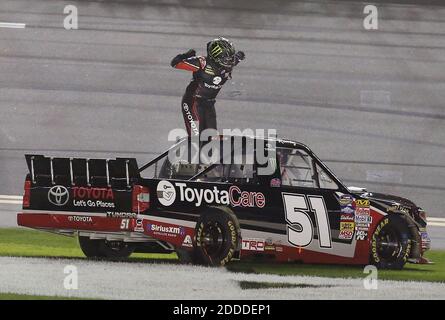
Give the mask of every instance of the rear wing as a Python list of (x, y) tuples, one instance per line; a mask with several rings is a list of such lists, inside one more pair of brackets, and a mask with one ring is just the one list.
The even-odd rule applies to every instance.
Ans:
[(25, 156), (29, 172), (29, 178), (34, 186), (48, 186), (55, 185), (96, 187), (129, 188), (136, 181), (140, 179), (140, 175), (136, 159), (132, 158), (101, 159), (75, 158), (46, 157), (42, 155), (35, 155), (27, 154)]

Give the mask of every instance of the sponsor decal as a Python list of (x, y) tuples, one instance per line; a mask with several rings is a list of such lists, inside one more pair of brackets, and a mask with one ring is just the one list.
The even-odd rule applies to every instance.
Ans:
[(340, 230), (350, 230), (354, 231), (355, 224), (353, 223), (355, 222), (349, 222), (341, 221), (340, 224)]
[(342, 195), (340, 198), (339, 202), (341, 206), (352, 206), (354, 201), (354, 198), (352, 196), (348, 195)]
[(348, 213), (350, 214), (341, 214), (340, 219), (342, 221), (347, 221), (354, 222), (354, 214)]
[(341, 230), (339, 234), (339, 239), (347, 240), (351, 240), (353, 238), (354, 232), (355, 231), (345, 230)]
[(192, 239), (190, 235), (186, 235), (182, 244), (183, 247), (193, 247), (193, 244)]
[(218, 85), (220, 82), (221, 84), (222, 78), (218, 76), (217, 76), (213, 78), (213, 84)]
[(195, 136), (199, 135), (199, 128), (197, 124), (193, 118), (193, 115), (191, 114), (189, 106), (188, 107), (187, 103), (183, 103), (183, 108), (186, 115), (187, 120), (189, 123), (190, 127), (193, 132)]
[(264, 251), (265, 249), (265, 240), (263, 239), (245, 238), (247, 239), (242, 239), (242, 250), (255, 251)]
[(352, 239), (354, 233), (354, 229), (355, 225), (354, 222), (348, 221), (342, 221), (340, 222), (339, 239), (343, 239), (348, 240)]
[(91, 217), (89, 216), (79, 216), (73, 215), (75, 216), (68, 216), (68, 221), (73, 222), (80, 222), (91, 223), (93, 222)]
[(278, 178), (274, 178), (270, 180), (270, 186), (273, 187), (280, 187), (281, 185), (281, 180)]
[(176, 191), (172, 183), (168, 182), (170, 181), (163, 180), (158, 183), (157, 188), (157, 196), (160, 203), (165, 206), (169, 206), (173, 204), (176, 198)]
[[(266, 204), (266, 200), (264, 194), (261, 192), (243, 191), (238, 186), (231, 186), (228, 191), (226, 190), (219, 190), (216, 185), (211, 189), (188, 187), (186, 183), (182, 183), (176, 182), (174, 186), (170, 181), (164, 181), (159, 182), (157, 188), (157, 194), (160, 203), (165, 206), (169, 206), (173, 204), (179, 196), (179, 200), (182, 202), (194, 203), (197, 208), (204, 203), (211, 204), (219, 204), (230, 205), (234, 207), (254, 207), (263, 208)], [(179, 189), (178, 195), (175, 186)]]
[(69, 193), (67, 188), (63, 186), (59, 185), (58, 185), (51, 187), (48, 192), (48, 201), (52, 204), (58, 206), (62, 206), (66, 205), (69, 199)]
[(342, 206), (341, 209), (341, 213), (348, 214), (352, 214), (356, 211), (350, 206)]
[(410, 210), (410, 208), (403, 206), (399, 204), (394, 204), (386, 209), (388, 213), (389, 212), (394, 212), (398, 211), (402, 212), (406, 214), (408, 214)]
[(95, 207), (102, 208), (114, 208), (115, 206), (115, 204), (111, 202), (105, 202), (101, 200), (95, 200), (97, 201), (89, 200), (73, 200), (73, 205), (76, 207), (80, 207), (97, 208)]
[(143, 223), (143, 219), (137, 219), (136, 222), (136, 226), (135, 224), (134, 231), (137, 232), (144, 232)]
[(241, 189), (236, 186), (231, 186), (229, 189), (229, 199), (232, 206), (250, 207), (254, 207), (263, 208), (265, 205), (265, 197), (263, 193), (259, 192), (255, 192), (241, 191)]
[(349, 195), (342, 195), (339, 200), (340, 206), (340, 210), (342, 214), (351, 215), (353, 215), (355, 211), (355, 202), (353, 197)]
[(265, 240), (265, 244), (264, 249), (266, 251), (276, 251), (276, 247), (274, 243), (272, 238), (268, 238)]
[(114, 199), (114, 194), (112, 188), (78, 187), (72, 187), (73, 195), (73, 206), (77, 207), (102, 208), (115, 208)]
[(221, 88), (221, 85), (212, 85), (205, 82), (204, 81), (204, 86), (207, 88), (218, 90)]
[(357, 207), (355, 211), (356, 215), (370, 215), (370, 208)]
[(372, 217), (370, 214), (370, 209), (368, 208), (358, 208), (357, 207), (355, 216), (356, 230), (359, 231), (368, 231), (370, 226), (372, 223)]
[(152, 224), (148, 223), (150, 224), (147, 224), (147, 230), (152, 233), (155, 234), (172, 237), (175, 237), (179, 235), (184, 235), (185, 231), (184, 227), (176, 226), (167, 226), (159, 224), (154, 223)]
[(359, 241), (367, 240), (368, 236), (368, 232), (366, 231), (360, 230), (356, 232), (356, 240)]
[(277, 252), (283, 252), (283, 247), (279, 246), (276, 246), (275, 248)]
[(356, 212), (355, 219), (355, 223), (358, 225), (367, 225), (369, 226), (372, 222), (372, 216), (368, 214), (357, 214)]
[(367, 199), (357, 199), (356, 201), (355, 199), (356, 208), (369, 208), (370, 206), (370, 201)]
[(107, 212), (107, 217), (112, 218), (136, 218), (137, 216), (137, 214), (133, 212), (118, 212), (110, 211), (112, 212)]
[(73, 192), (73, 195), (74, 199), (86, 199), (99, 200), (114, 201), (114, 194), (112, 189), (111, 188), (79, 187), (74, 187), (72, 188)]

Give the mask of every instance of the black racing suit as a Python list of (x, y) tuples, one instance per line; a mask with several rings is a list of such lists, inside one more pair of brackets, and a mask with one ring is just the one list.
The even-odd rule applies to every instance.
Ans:
[(191, 134), (198, 135), (205, 129), (217, 129), (217, 125), (215, 107), (215, 99), (222, 86), (227, 80), (231, 78), (231, 74), (232, 68), (226, 68), (218, 67), (213, 61), (206, 57), (199, 56), (195, 56), (194, 51), (192, 49), (187, 53), (177, 55), (171, 62), (172, 67), (193, 72), (193, 78), (187, 87), (184, 95), (182, 99), (182, 103), (181, 107), (187, 131), (190, 137)]

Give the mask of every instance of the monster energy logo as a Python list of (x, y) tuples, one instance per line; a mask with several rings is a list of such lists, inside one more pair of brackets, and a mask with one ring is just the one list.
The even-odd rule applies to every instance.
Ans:
[(223, 50), (222, 49), (219, 45), (217, 45), (212, 49), (211, 53), (213, 56), (217, 56), (222, 53)]

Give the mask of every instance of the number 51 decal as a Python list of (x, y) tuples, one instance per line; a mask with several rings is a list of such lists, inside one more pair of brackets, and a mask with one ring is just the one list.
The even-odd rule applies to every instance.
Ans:
[(332, 248), (331, 238), (331, 234), (328, 213), (323, 196), (295, 194), (287, 193), (282, 193), (286, 220), (288, 224), (286, 228), (287, 229), (288, 239), (289, 243), (299, 247), (303, 247), (307, 246), (312, 242), (314, 235), (314, 228), (312, 220), (310, 218), (310, 212), (314, 212), (318, 234), (319, 246), (322, 248)]

